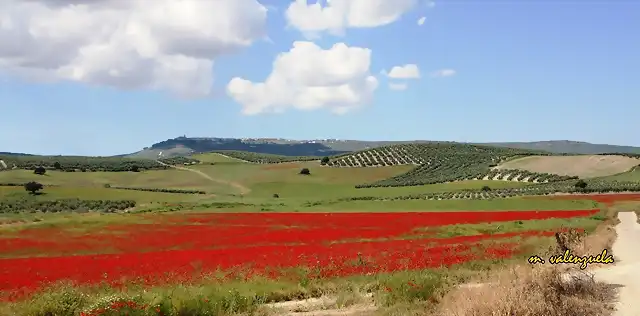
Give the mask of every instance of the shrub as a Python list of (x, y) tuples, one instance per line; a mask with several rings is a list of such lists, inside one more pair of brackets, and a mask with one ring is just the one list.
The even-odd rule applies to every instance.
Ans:
[(131, 171), (134, 172), (138, 172), (140, 171), (138, 166), (137, 165), (133, 165), (132, 167), (131, 165)]
[(40, 175), (44, 175), (46, 173), (46, 169), (44, 167), (40, 166), (39, 166), (34, 169), (34, 174)]
[(279, 198), (279, 194), (275, 193), (277, 194), (273, 194), (273, 198)]
[(485, 185), (486, 186), (484, 186), (480, 189), (485, 192), (491, 191), (491, 188), (490, 187)]
[(143, 191), (152, 192), (166, 193), (185, 194), (199, 194), (203, 195), (208, 193), (205, 191), (199, 190), (179, 189), (157, 188), (134, 187), (125, 187), (113, 186), (106, 184), (105, 187), (106, 188), (125, 190)]
[(30, 194), (34, 194), (35, 196), (36, 192), (37, 192), (43, 189), (43, 185), (37, 182), (33, 181), (26, 183), (24, 185), (25, 190), (29, 192)]
[(300, 170), (299, 174), (304, 175), (310, 175), (310, 170), (308, 168), (304, 168)]
[(585, 189), (586, 188), (588, 184), (583, 180), (580, 180), (578, 181), (574, 184), (575, 188), (581, 189)]
[(324, 156), (321, 160), (321, 164), (324, 165), (328, 164), (330, 162), (330, 158), (325, 156), (325, 158)]
[(58, 170), (62, 169), (61, 165), (60, 163), (56, 161), (53, 166), (54, 166), (54, 169)]

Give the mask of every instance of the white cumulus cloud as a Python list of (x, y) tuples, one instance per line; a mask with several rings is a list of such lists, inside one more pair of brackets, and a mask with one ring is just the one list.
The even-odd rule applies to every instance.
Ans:
[(421, 26), (422, 25), (425, 23), (426, 19), (426, 17), (421, 17), (417, 22), (417, 24)]
[(401, 66), (394, 66), (387, 74), (388, 77), (395, 79), (416, 79), (420, 78), (420, 72), (419, 67), (415, 64), (408, 64)]
[(408, 87), (409, 86), (405, 83), (389, 83), (389, 87), (391, 90), (400, 91), (406, 90)]
[(442, 69), (432, 72), (431, 75), (433, 77), (448, 77), (456, 75), (456, 70), (452, 69)]
[(213, 80), (212, 67), (216, 58), (221, 55), (233, 53), (266, 36), (265, 29), (267, 9), (256, 0), (153, 0), (0, 0), (0, 71), (33, 80), (68, 80), (91, 84), (127, 89), (153, 89), (164, 90), (185, 96), (202, 96), (211, 93)]
[(294, 0), (286, 10), (285, 15), (289, 25), (297, 29), (309, 37), (313, 37), (318, 35), (323, 32), (328, 32), (334, 35), (342, 35), (346, 28), (368, 28), (386, 25), (394, 22), (399, 19), (402, 15), (415, 7), (419, 0), (327, 0), (324, 5), (319, 1), (310, 4), (308, 0)]
[(311, 42), (299, 41), (294, 43), (290, 51), (279, 54), (275, 59), (271, 73), (264, 82), (254, 82), (238, 77), (233, 78), (227, 85), (227, 94), (242, 106), (244, 114), (251, 115), (267, 112), (281, 112), (289, 108), (293, 108), (301, 110), (314, 110), (326, 107), (336, 114), (342, 114), (369, 102), (378, 86), (378, 80), (370, 74), (371, 49), (356, 47), (350, 47), (343, 43), (338, 43), (327, 49), (322, 48)]

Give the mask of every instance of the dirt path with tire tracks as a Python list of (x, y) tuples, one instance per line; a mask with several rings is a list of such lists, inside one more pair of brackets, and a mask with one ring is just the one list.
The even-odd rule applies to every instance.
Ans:
[(178, 166), (166, 164), (158, 160), (156, 160), (159, 164), (176, 169), (181, 170), (192, 172), (213, 182), (221, 184), (228, 185), (233, 187), (239, 191), (241, 195), (245, 195), (251, 192), (249, 188), (239, 183), (225, 180), (216, 179), (203, 172), (199, 170)]

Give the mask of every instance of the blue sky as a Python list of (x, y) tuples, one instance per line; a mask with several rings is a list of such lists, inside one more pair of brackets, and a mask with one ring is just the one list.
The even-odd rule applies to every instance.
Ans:
[[(374, 28), (347, 28), (343, 36), (324, 34), (311, 40), (326, 50), (338, 42), (371, 50), (370, 73), (380, 81), (369, 103), (340, 116), (323, 108), (310, 111), (288, 108), (280, 113), (243, 114), (241, 105), (225, 93), (225, 86), (234, 76), (263, 82), (271, 71), (275, 56), (291, 49), (292, 42), (310, 40), (303, 33), (287, 25), (284, 15), (289, 1), (261, 2), (270, 5), (279, 5), (269, 11), (266, 30), (270, 41), (259, 40), (251, 45), (216, 59), (213, 69), (214, 81), (211, 95), (199, 98), (184, 98), (162, 90), (127, 88), (64, 80), (42, 82), (4, 70), (0, 58), (0, 127), (0, 151), (46, 154), (107, 155), (133, 152), (157, 142), (182, 135), (218, 137), (277, 137), (297, 139), (326, 138), (373, 140), (398, 140), (419, 139), (478, 142), (501, 141), (571, 140), (640, 146), (638, 121), (640, 111), (640, 1), (472, 1), (437, 1), (435, 7), (417, 6), (392, 23)], [(379, 71), (403, 64), (418, 64), (422, 78), (407, 81), (409, 87), (403, 91), (391, 91), (387, 85), (390, 80)], [(435, 78), (428, 74), (441, 69), (455, 69), (455, 76)], [(420, 26), (415, 21), (424, 16), (427, 22)]]

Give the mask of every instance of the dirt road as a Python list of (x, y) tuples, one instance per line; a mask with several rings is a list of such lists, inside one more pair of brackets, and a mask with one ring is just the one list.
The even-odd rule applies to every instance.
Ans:
[(242, 196), (251, 192), (251, 190), (241, 184), (234, 182), (216, 179), (203, 172), (199, 170), (178, 166), (166, 164), (158, 160), (156, 160), (159, 164), (180, 170), (182, 170), (196, 173), (200, 176), (205, 178), (213, 182), (231, 186), (238, 190)]
[(616, 263), (610, 267), (595, 269), (594, 273), (596, 280), (616, 285), (620, 285), (618, 301), (616, 303), (616, 311), (612, 316), (640, 316), (640, 249), (637, 248), (640, 241), (640, 224), (637, 223), (637, 217), (635, 213), (631, 212), (621, 212), (617, 215), (621, 222), (616, 226), (617, 238), (612, 248)]

